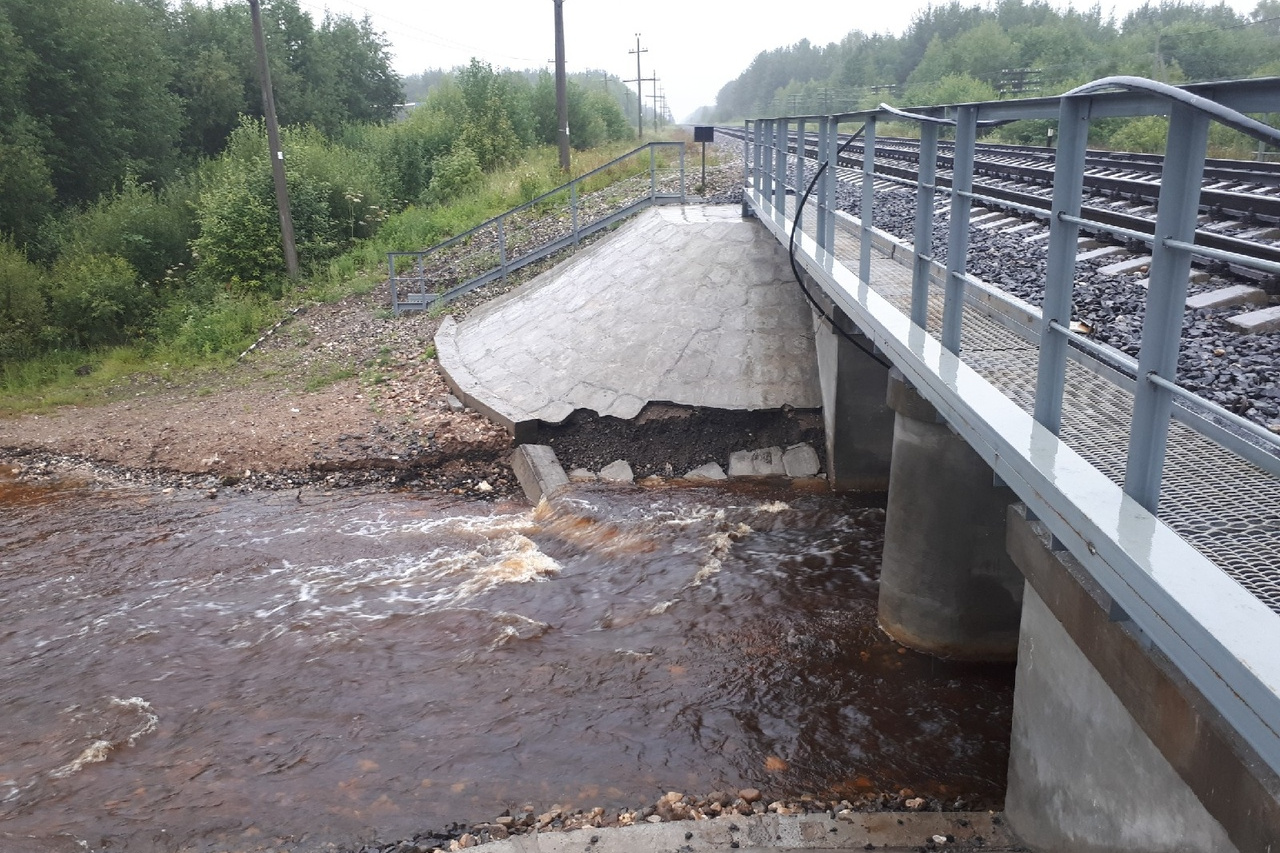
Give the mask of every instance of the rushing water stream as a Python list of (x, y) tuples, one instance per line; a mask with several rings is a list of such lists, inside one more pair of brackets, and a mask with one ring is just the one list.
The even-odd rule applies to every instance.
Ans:
[(695, 489), (587, 489), (554, 510), (455, 502), (406, 494), (259, 493), (206, 499), (200, 491), (106, 490), (0, 482), (0, 849), (12, 851), (217, 849), (280, 837), (308, 850), (486, 819), (523, 804), (638, 808), (671, 789), (696, 793), (755, 785), (769, 796), (834, 795), (909, 787), (922, 794), (1002, 796), (1012, 687), (1010, 668), (949, 665), (898, 648), (875, 627), (875, 596), (883, 511), (846, 498), (783, 491)]

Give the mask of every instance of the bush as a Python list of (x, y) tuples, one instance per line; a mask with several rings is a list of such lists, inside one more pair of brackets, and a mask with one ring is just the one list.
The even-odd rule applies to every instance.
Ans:
[(24, 255), (11, 244), (0, 240), (0, 362), (31, 356), (36, 351), (39, 332), (44, 322), (45, 308), (42, 294), (45, 278), (43, 271), (37, 266), (28, 262)]
[(129, 175), (119, 188), (82, 211), (70, 213), (56, 229), (58, 233), (55, 241), (64, 253), (116, 255), (128, 261), (144, 281), (155, 284), (162, 282), (169, 270), (189, 261), (189, 243), (196, 231), (191, 203), (195, 195), (189, 184), (181, 181), (172, 182), (164, 191), (158, 192)]
[(153, 306), (151, 294), (138, 280), (137, 273), (127, 261), (114, 255), (72, 253), (64, 256), (54, 265), (49, 282), (50, 324), (45, 333), (52, 344), (91, 348), (125, 342), (140, 335)]
[[(246, 121), (233, 135), (224, 156), (204, 169), (197, 213), (201, 233), (192, 243), (196, 273), (200, 279), (234, 289), (253, 291), (272, 290), (285, 273), (279, 221), (265, 135), (261, 123)], [(281, 144), (286, 153), (286, 173), (295, 238), (300, 261), (314, 267), (340, 253), (357, 239), (374, 234), (386, 215), (372, 166), (355, 151), (333, 145), (311, 128), (291, 128), (284, 133)]]
[(466, 146), (460, 143), (455, 145), (450, 154), (436, 161), (434, 165), (434, 174), (429, 187), (426, 200), (432, 203), (441, 204), (456, 198), (468, 191), (477, 188), (483, 179), (483, 174), (478, 157)]
[(1161, 116), (1146, 116), (1127, 120), (1107, 141), (1107, 146), (1113, 150), (1142, 153), (1164, 153), (1169, 127), (1168, 119)]

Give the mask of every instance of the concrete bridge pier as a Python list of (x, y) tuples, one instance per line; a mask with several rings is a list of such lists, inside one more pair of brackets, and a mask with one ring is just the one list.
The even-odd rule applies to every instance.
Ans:
[(815, 311), (814, 332), (825, 430), (828, 477), (832, 489), (842, 491), (886, 492), (889, 486), (893, 438), (894, 413), (887, 405), (885, 397), (889, 370), (871, 355), (875, 347), (839, 308), (832, 306), (829, 312), (838, 327), (833, 326)]
[(889, 375), (888, 406), (896, 413), (879, 598), (879, 619), (883, 628), (898, 641), (917, 650), (947, 658), (971, 660), (1014, 660), (1017, 652), (1024, 579), (1005, 549), (1006, 508), (1017, 499), (1009, 488), (996, 485), (993, 472), (964, 439), (951, 430), (933, 407), (894, 370)]

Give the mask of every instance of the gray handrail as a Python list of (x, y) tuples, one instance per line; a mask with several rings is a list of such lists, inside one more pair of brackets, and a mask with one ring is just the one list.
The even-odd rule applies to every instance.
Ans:
[[(476, 226), (423, 250), (387, 252), (392, 306), (395, 312), (427, 308), (442, 301), (447, 301), (512, 272), (582, 239), (645, 207), (659, 203), (683, 203), (686, 198), (684, 142), (650, 142), (483, 222)], [(629, 160), (648, 154), (647, 168), (636, 175), (648, 173), (647, 196), (609, 211), (600, 219), (583, 226), (579, 216), (581, 188), (585, 182)], [(470, 278), (429, 299), (426, 294), (424, 262), (429, 256), (471, 240), (492, 228), (498, 231), (496, 250), (499, 261)], [(568, 234), (541, 242), (519, 257), (509, 258), (506, 223), (514, 216), (537, 207), (566, 194), (569, 199), (571, 229)], [(679, 155), (679, 191), (675, 193), (659, 192), (657, 178), (658, 167), (656, 153), (660, 149), (677, 150)], [(400, 285), (403, 280), (397, 269), (397, 259), (412, 258), (414, 274), (409, 279), (418, 284), (418, 292), (402, 298)]]

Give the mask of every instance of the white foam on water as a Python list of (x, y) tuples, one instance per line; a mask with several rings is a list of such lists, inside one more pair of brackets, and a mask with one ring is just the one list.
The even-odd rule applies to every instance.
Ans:
[(791, 510), (791, 506), (785, 502), (776, 500), (766, 502), (761, 504), (756, 507), (757, 511), (775, 514)]
[(105, 761), (114, 750), (123, 745), (134, 746), (140, 738), (155, 731), (160, 720), (149, 703), (140, 697), (124, 699), (117, 697), (110, 697), (108, 706), (136, 713), (139, 718), (138, 725), (126, 735), (112, 739), (97, 737), (73, 760), (49, 773), (54, 778), (65, 778), (75, 774), (87, 765)]

